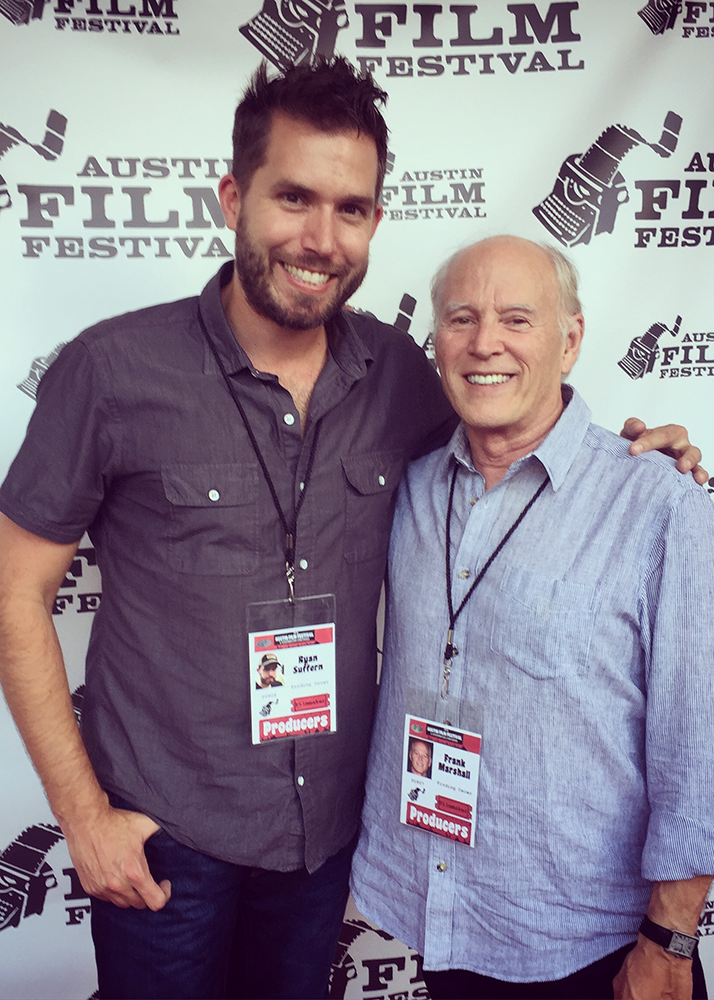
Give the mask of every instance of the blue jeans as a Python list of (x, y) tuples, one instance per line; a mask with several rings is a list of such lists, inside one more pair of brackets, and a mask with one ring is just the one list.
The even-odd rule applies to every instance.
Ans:
[[(305, 869), (284, 873), (251, 868), (217, 860), (178, 843), (161, 830), (146, 841), (145, 852), (154, 880), (171, 880), (171, 899), (161, 911), (124, 909), (100, 900), (92, 900), (92, 925), (101, 1000), (171, 1000), (181, 998), (265, 998), (269, 1000), (315, 1000), (328, 997), (329, 977), (348, 896), (348, 878), (354, 843), (350, 843), (310, 876)], [(132, 807), (111, 795), (112, 803), (126, 809)]]

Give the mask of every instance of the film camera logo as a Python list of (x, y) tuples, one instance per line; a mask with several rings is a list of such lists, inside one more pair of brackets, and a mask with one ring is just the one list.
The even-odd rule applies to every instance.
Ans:
[(41, 19), (43, 15), (45, 4), (49, 0), (0, 0), (0, 13), (15, 25), (19, 25), (28, 24), (32, 21)]
[(532, 212), (540, 222), (561, 244), (569, 247), (589, 243), (593, 235), (613, 232), (618, 208), (629, 200), (625, 179), (619, 171), (620, 164), (630, 150), (639, 145), (647, 145), (663, 158), (669, 157), (676, 149), (682, 122), (681, 117), (670, 110), (666, 116), (659, 142), (650, 143), (631, 127), (616, 124), (606, 128), (585, 153), (571, 155), (561, 165), (553, 190)]
[(264, 0), (262, 10), (238, 30), (249, 41), (279, 70), (286, 71), (291, 65), (314, 64), (318, 57), (333, 58), (338, 31), (348, 26), (349, 22), (344, 0)]
[(647, 4), (637, 13), (650, 29), (653, 34), (663, 34), (666, 30), (673, 29), (677, 18), (682, 8), (681, 0), (648, 0)]

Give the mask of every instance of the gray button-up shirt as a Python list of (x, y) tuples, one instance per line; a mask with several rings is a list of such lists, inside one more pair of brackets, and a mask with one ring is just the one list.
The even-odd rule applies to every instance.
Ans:
[[(629, 456), (627, 442), (592, 424), (582, 399), (575, 393), (557, 424), (533, 454), (515, 461), (499, 484), (485, 492), (483, 478), (473, 467), (463, 426), (448, 447), (412, 465), (399, 492), (389, 558), (384, 670), (369, 766), (362, 833), (353, 864), (353, 889), (359, 909), (383, 928), (420, 951), (427, 969), (464, 969), (512, 982), (559, 980), (635, 939), (654, 880), (679, 880), (714, 872), (713, 747), (710, 722), (714, 703), (714, 510), (705, 492), (661, 455)], [(483, 734), (474, 849), (399, 823), (400, 764), (406, 711)], [(545, 477), (547, 486), (486, 573), (457, 622), (448, 698), (440, 697), (448, 617), (444, 573), (446, 502), (455, 461), (459, 464), (451, 538), (453, 604), (457, 608), (483, 565)]]
[[(255, 371), (233, 336), (220, 304), (220, 284), (231, 278), (230, 262), (199, 296), (99, 323), (67, 346), (43, 379), (26, 440), (0, 492), (0, 510), (28, 531), (61, 543), (76, 541), (88, 528), (102, 572), (103, 597), (89, 644), (82, 732), (100, 782), (151, 816), (178, 841), (228, 861), (284, 871), (305, 865), (312, 871), (349, 841), (357, 827), (375, 691), (375, 616), (383, 573), (396, 488), (407, 460), (447, 440), (455, 421), (432, 368), (411, 338), (366, 316), (344, 312), (328, 329), (329, 357), (313, 392), (303, 439), (295, 403), (274, 377)], [(299, 519), (296, 542), (296, 595), (336, 594), (338, 733), (262, 746), (251, 746), (246, 604), (286, 598), (285, 537), (252, 445), (196, 319), (199, 303), (204, 322), (243, 401), (285, 511), (290, 519), (304, 477), (318, 419), (321, 427), (314, 466)]]

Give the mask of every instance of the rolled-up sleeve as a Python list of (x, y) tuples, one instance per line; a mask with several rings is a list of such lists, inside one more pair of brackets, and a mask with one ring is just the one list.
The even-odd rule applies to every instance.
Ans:
[(653, 881), (686, 879), (714, 873), (714, 808), (712, 804), (712, 776), (714, 772), (714, 740), (711, 735), (714, 712), (714, 508), (704, 491), (687, 490), (672, 508), (653, 549), (649, 570), (643, 582), (641, 602), (641, 630), (646, 666), (647, 694), (647, 731), (646, 740), (647, 784), (651, 812), (642, 861), (642, 875)]

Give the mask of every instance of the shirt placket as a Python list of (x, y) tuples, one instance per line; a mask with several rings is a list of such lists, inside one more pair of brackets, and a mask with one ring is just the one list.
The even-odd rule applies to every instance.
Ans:
[[(464, 468), (459, 471), (454, 499), (454, 508), (460, 515), (452, 519), (452, 562), (451, 585), (454, 611), (460, 606), (481, 566), (490, 553), (489, 545), (501, 505), (503, 490), (484, 492), (480, 477)], [(463, 872), (472, 862), (472, 849), (441, 837), (429, 835), (424, 956), (427, 966), (435, 968), (452, 968), (451, 944), (455, 905), (459, 886), (463, 880)], [(437, 721), (460, 726), (460, 702), (468, 693), (468, 679), (464, 672), (465, 656), (458, 654), (453, 658), (447, 696), (436, 699), (440, 717)], [(462, 611), (454, 627), (454, 644), (457, 649), (465, 648), (472, 604), (478, 599), (476, 591)], [(478, 813), (475, 833), (478, 839)]]

